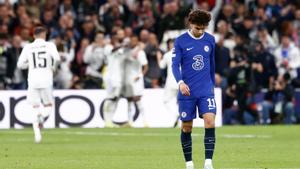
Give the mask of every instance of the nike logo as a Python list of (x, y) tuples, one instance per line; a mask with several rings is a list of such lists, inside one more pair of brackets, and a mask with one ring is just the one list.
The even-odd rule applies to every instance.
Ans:
[(188, 51), (189, 51), (193, 49), (193, 47), (189, 48), (185, 49)]

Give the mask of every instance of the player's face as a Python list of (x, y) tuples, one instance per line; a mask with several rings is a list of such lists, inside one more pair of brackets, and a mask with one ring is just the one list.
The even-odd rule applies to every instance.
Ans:
[(190, 24), (191, 32), (194, 36), (198, 38), (199, 37), (204, 33), (206, 27), (207, 26), (203, 25)]
[(130, 40), (130, 44), (132, 48), (136, 46), (138, 43), (138, 38), (136, 37), (132, 37)]
[(95, 43), (102, 44), (104, 39), (104, 38), (103, 34), (98, 34), (96, 37), (95, 41), (97, 42)]

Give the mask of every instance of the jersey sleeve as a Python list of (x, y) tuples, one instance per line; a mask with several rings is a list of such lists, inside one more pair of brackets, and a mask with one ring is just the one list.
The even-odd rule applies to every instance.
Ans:
[(215, 86), (215, 40), (213, 37), (212, 44), (212, 50), (210, 58), (210, 74), (213, 85)]
[(51, 43), (49, 43), (49, 46), (51, 55), (55, 62), (59, 62), (60, 60), (60, 56), (56, 47), (55, 44)]
[(53, 60), (52, 65), (52, 69), (55, 70), (56, 70), (57, 67), (61, 59), (60, 60), (60, 56), (57, 49), (55, 44), (53, 43), (49, 43), (49, 52)]
[(169, 52), (168, 52), (164, 54), (162, 59), (161, 59), (159, 63), (159, 67), (162, 69), (165, 69), (167, 66), (167, 61), (168, 57), (167, 59)]
[(28, 56), (27, 47), (25, 46), (22, 51), (19, 58), (17, 63), (17, 67), (20, 69), (27, 69), (29, 65), (28, 59), (27, 54)]
[(178, 83), (181, 79), (182, 81), (182, 75), (180, 69), (181, 64), (182, 60), (182, 50), (178, 42), (178, 39), (176, 39), (174, 45), (174, 47), (172, 51), (172, 71), (175, 78)]
[(92, 45), (88, 45), (90, 46), (86, 47), (86, 49), (83, 55), (83, 59), (84, 63), (88, 63), (87, 64), (91, 62), (91, 59), (93, 47)]
[(138, 56), (139, 60), (139, 62), (140, 62), (142, 66), (143, 64), (143, 66), (148, 64), (148, 59), (147, 61), (146, 52), (145, 54), (144, 50), (140, 50), (138, 53), (139, 57)]

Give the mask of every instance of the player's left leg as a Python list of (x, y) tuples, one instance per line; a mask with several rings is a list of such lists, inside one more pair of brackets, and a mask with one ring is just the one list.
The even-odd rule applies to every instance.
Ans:
[(149, 127), (148, 123), (146, 119), (146, 117), (144, 111), (144, 106), (141, 100), (141, 96), (133, 96), (132, 98), (133, 102), (135, 102), (140, 114), (140, 118), (141, 116), (143, 120), (144, 127)]
[(49, 88), (41, 89), (40, 92), (41, 97), (44, 108), (42, 112), (41, 113), (43, 120), (42, 118), (42, 123), (44, 123), (45, 119), (52, 113), (53, 109), (53, 100), (52, 89), (50, 86)]
[(41, 105), (33, 105), (32, 109), (35, 115), (33, 120), (32, 125), (34, 133), (34, 139), (36, 143), (40, 143), (42, 140), (41, 129), (40, 120), (41, 122), (40, 106)]
[(204, 137), (205, 157), (204, 169), (213, 169), (212, 162), (213, 155), (215, 146), (215, 121), (216, 105), (214, 97), (205, 97), (207, 98), (203, 98), (199, 99), (198, 105), (199, 111), (199, 115), (204, 121), (205, 133)]
[(131, 84), (127, 84), (125, 89), (125, 93), (124, 96), (131, 99), (136, 105), (138, 110), (139, 110), (140, 117), (143, 119), (144, 127), (149, 127), (144, 111), (144, 107), (143, 103), (141, 99), (143, 93), (144, 87), (144, 83), (142, 79), (140, 79)]
[(164, 91), (164, 103), (167, 110), (171, 112), (173, 117), (174, 117), (174, 125), (172, 126), (176, 127), (178, 125), (179, 115), (177, 111), (178, 111), (178, 107), (177, 100), (178, 89), (169, 88), (165, 88)]
[(209, 112), (203, 115), (205, 131), (204, 139), (205, 153), (205, 160), (204, 169), (213, 169), (212, 165), (212, 161), (215, 145), (215, 113)]
[(41, 130), (40, 132), (40, 127), (39, 123), (41, 119), (40, 102), (40, 98), (39, 89), (28, 88), (27, 95), (27, 102), (31, 105), (32, 111), (34, 114), (34, 118), (32, 122), (32, 125), (34, 133), (34, 139), (36, 143), (40, 143), (42, 139)]
[(133, 111), (132, 107), (134, 106), (134, 102), (132, 97), (128, 97), (130, 98), (127, 98), (128, 104), (128, 122), (129, 126), (132, 126), (133, 124)]

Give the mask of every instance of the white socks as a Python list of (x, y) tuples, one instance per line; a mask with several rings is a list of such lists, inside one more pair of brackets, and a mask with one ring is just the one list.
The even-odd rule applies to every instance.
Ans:
[(36, 121), (34, 121), (33, 124), (34, 135), (35, 141), (36, 143), (40, 143), (42, 139), (41, 132), (39, 127), (39, 123)]
[(212, 159), (205, 159), (205, 161), (204, 165), (212, 165)]
[(105, 104), (104, 107), (103, 114), (105, 122), (105, 127), (113, 127), (112, 119), (115, 113), (114, 113), (116, 108), (115, 108), (117, 104), (116, 102), (119, 100), (114, 101), (112, 100), (107, 99), (109, 100), (106, 100), (104, 104)]
[[(210, 169), (214, 169), (212, 167), (212, 159), (205, 159), (204, 167), (205, 166), (204, 168), (206, 169), (206, 168)], [(186, 169), (194, 169), (194, 165), (193, 161), (190, 161), (186, 162)]]
[(186, 161), (186, 166), (194, 166), (193, 161), (188, 161), (187, 163)]
[(44, 111), (42, 111), (42, 115), (44, 119), (45, 118), (49, 116), (52, 112), (53, 108), (53, 106), (46, 106), (45, 108), (44, 106)]

